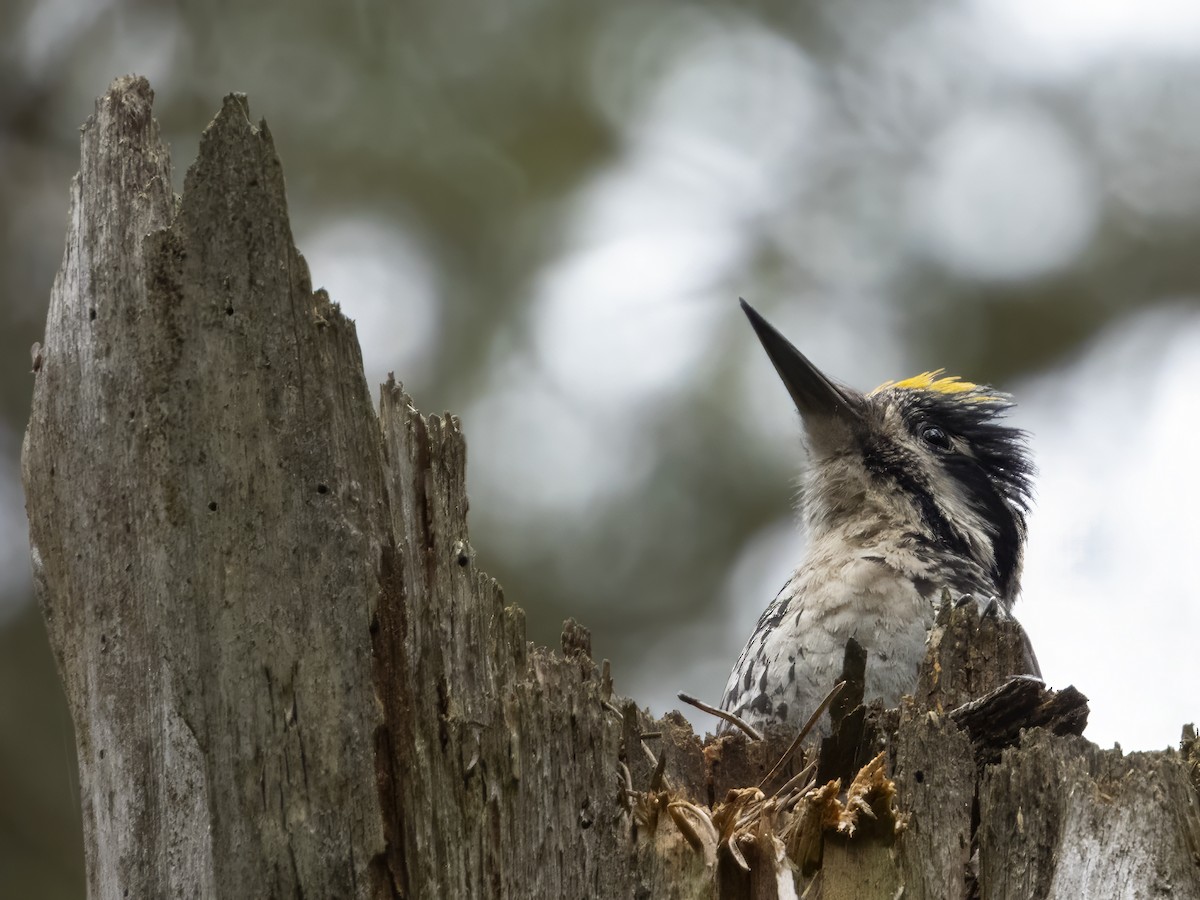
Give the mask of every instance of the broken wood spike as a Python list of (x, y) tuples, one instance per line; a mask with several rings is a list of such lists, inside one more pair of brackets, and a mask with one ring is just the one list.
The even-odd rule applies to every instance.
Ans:
[(704, 855), (706, 864), (711, 866), (715, 861), (719, 840), (718, 833), (707, 810), (687, 801), (675, 799), (670, 801), (667, 806), (668, 813), (684, 838), (694, 850)]
[(708, 704), (684, 692), (680, 692), (676, 695), (680, 700), (718, 718), (722, 719), (739, 728), (753, 740), (758, 741), (763, 740), (763, 734), (735, 715)]
[(618, 760), (617, 764), (618, 766), (623, 793), (627, 795), (632, 795), (636, 793), (633, 788), (632, 777), (628, 767), (624, 762)]
[(807, 878), (820, 868), (823, 855), (824, 833), (827, 829), (836, 828), (840, 813), (840, 805), (837, 800), (841, 787), (840, 780), (835, 779), (821, 786), (812, 788), (805, 792), (783, 831), (782, 836), (790, 859)]
[(787, 804), (791, 800), (797, 799), (802, 792), (810, 787), (816, 768), (816, 763), (814, 760), (770, 796), (780, 798), (781, 803)]
[(625, 791), (636, 829), (641, 829), (648, 837), (656, 834), (662, 811), (665, 810), (683, 838), (694, 851), (704, 856), (706, 865), (713, 866), (721, 839), (710, 812), (699, 805), (678, 797), (668, 790), (656, 791)]
[(652, 761), (654, 761), (655, 768), (650, 783), (650, 791), (657, 791), (664, 785), (666, 761), (667, 761), (667, 754), (665, 748), (660, 754), (656, 762), (654, 759), (654, 755), (643, 741), (642, 746)]
[(792, 743), (775, 765), (762, 780), (759, 785), (760, 789), (785, 765), (825, 712), (842, 691), (846, 684), (844, 680), (838, 682), (810, 716)]
[(1192, 724), (1185, 724), (1182, 729), (1180, 747), (1180, 752), (1183, 758), (1191, 784), (1198, 794), (1200, 794), (1200, 740), (1197, 736), (1196, 726)]
[(1022, 729), (1043, 727), (1058, 735), (1081, 735), (1086, 725), (1089, 711), (1087, 698), (1072, 686), (1056, 691), (1047, 687), (1040, 679), (1029, 676), (1016, 676), (981, 697), (962, 704), (948, 713), (949, 718), (967, 733), (974, 747), (977, 763), (981, 765), (997, 762), (1003, 749), (1017, 745)]
[(726, 843), (732, 839), (739, 820), (742, 819), (748, 808), (764, 799), (762, 792), (756, 786), (738, 789), (731, 789), (727, 794), (725, 800), (717, 805), (712, 815), (713, 822), (719, 833), (721, 842)]
[(831, 727), (829, 735), (821, 740), (818, 755), (817, 781), (822, 783), (834, 779), (848, 781), (863, 763), (863, 753), (870, 742), (864, 740), (866, 711), (864, 704), (867, 651), (852, 637), (846, 644), (840, 681), (844, 684), (829, 709)]
[(847, 791), (846, 799), (838, 818), (837, 831), (852, 838), (862, 823), (860, 817), (865, 816), (879, 828), (897, 834), (907, 826), (907, 818), (895, 808), (896, 785), (886, 774), (886, 753), (880, 753), (859, 770)]
[(564, 656), (569, 658), (579, 656), (591, 659), (591, 634), (588, 628), (580, 624), (573, 618), (569, 618), (564, 621), (561, 637), (561, 648)]

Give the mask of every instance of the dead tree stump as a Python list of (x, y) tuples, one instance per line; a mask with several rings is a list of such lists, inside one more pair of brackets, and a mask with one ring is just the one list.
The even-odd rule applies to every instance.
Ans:
[(771, 773), (792, 736), (771, 734), (761, 746), (726, 736), (703, 745), (679, 715), (657, 721), (613, 693), (606, 670), (592, 662), (586, 629), (569, 622), (561, 653), (527, 644), (522, 613), (476, 565), (467, 530), (464, 438), (457, 418), (421, 415), (397, 383), (383, 385), (377, 414), (364, 379), (354, 327), (312, 282), (289, 229), (282, 172), (266, 124), (252, 124), (244, 97), (226, 97), (176, 198), (145, 79), (118, 79), (84, 128), (63, 264), (54, 285), (23, 458), (36, 586), (76, 725), (89, 897), (796, 897), (957, 897), (1200, 896), (1200, 816), (1188, 766), (1178, 754), (1101, 751), (1075, 736), (1087, 711), (1078, 695), (1004, 683), (1004, 627), (947, 614), (914, 703), (898, 713), (859, 712), (861, 770), (848, 783), (807, 784), (801, 755)]

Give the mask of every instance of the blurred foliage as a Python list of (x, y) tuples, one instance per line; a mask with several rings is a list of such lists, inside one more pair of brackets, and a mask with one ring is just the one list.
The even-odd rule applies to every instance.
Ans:
[[(364, 219), (400, 229), (432, 272), (436, 324), (418, 355), (394, 363), (423, 410), (490, 411), (496, 422), (472, 443), (473, 538), (483, 565), (527, 611), (531, 638), (555, 645), (560, 621), (573, 614), (592, 626), (597, 654), (612, 657), (622, 689), (717, 647), (666, 638), (713, 618), (747, 541), (787, 516), (794, 464), (747, 435), (745, 367), (761, 363), (732, 301), (740, 293), (791, 323), (831, 318), (841, 325), (815, 335), (862, 334), (862, 353), (842, 353), (845, 380), (908, 374), (874, 369), (874, 358), (928, 368), (928, 361), (998, 383), (1056, 364), (1102, 328), (1146, 304), (1197, 295), (1199, 60), (1191, 53), (1115, 49), (1095, 56), (1020, 43), (986, 7), (925, 0), (713, 5), (515, 1), (463, 5), (432, 2), (159, 3), (146, 0), (13, 0), (0, 6), (0, 446), (4, 477), (16, 484), (19, 438), (29, 411), (29, 345), (39, 338), (64, 236), (68, 183), (78, 164), (77, 128), (113, 77), (132, 70), (149, 76), (157, 92), (156, 115), (173, 147), (178, 190), (202, 129), (227, 91), (242, 90), (271, 125), (287, 176), (299, 249), (335, 219)], [(521, 502), (535, 485), (504, 475), (511, 460), (491, 457), (507, 417), (493, 402), (518, 363), (533, 381), (555, 379), (536, 333), (549, 278), (561, 265), (643, 223), (675, 230), (656, 198), (659, 181), (671, 182), (683, 218), (694, 199), (698, 223), (738, 250), (723, 267), (696, 256), (684, 296), (660, 298), (701, 308), (716, 327), (656, 339), (707, 341), (689, 376), (601, 415), (564, 387), (558, 401), (596, 434), (625, 428), (637, 446), (629, 472), (570, 509)], [(20, 556), (2, 586), (9, 611), (0, 641), (0, 895), (79, 897), (83, 877), (69, 720)], [(1029, 185), (1018, 229), (977, 235), (955, 223), (979, 189), (981, 219), (1007, 198), (987, 193), (989, 141), (970, 140), (980, 118), (1009, 122), (1026, 157), (999, 156), (998, 191)], [(614, 284), (658, 283), (653, 252), (641, 268), (606, 273)], [(623, 219), (584, 214), (619, 188), (630, 193)], [(999, 269), (981, 270), (970, 255), (993, 240)], [(655, 327), (640, 311), (617, 311), (629, 330)], [(557, 441), (552, 415), (526, 441)], [(787, 417), (782, 391), (761, 406)], [(1057, 223), (1044, 237), (1029, 242), (1043, 220)], [(411, 302), (400, 283), (393, 303)]]

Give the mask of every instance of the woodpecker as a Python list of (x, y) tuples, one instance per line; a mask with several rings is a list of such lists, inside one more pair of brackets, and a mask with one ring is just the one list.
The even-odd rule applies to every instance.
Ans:
[[(758, 729), (773, 723), (799, 726), (812, 714), (839, 678), (848, 639), (854, 638), (866, 649), (865, 698), (896, 707), (902, 694), (913, 693), (936, 608), (947, 590), (957, 603), (975, 602), (981, 611), (1007, 616), (1019, 590), (1033, 469), (1024, 432), (1003, 423), (1002, 415), (1014, 405), (1008, 394), (935, 371), (884, 384), (865, 394), (829, 379), (743, 299), (743, 309), (801, 416), (809, 462), (801, 480), (799, 501), (807, 543), (805, 558), (764, 612), (732, 671), (720, 706)], [(1031, 648), (1022, 674), (1041, 675)]]

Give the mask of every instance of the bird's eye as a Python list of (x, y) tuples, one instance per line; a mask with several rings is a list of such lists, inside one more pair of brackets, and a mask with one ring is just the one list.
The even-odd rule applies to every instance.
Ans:
[(940, 427), (933, 425), (926, 425), (921, 429), (920, 434), (921, 439), (931, 446), (941, 450), (949, 450), (951, 447), (951, 441), (949, 435)]

